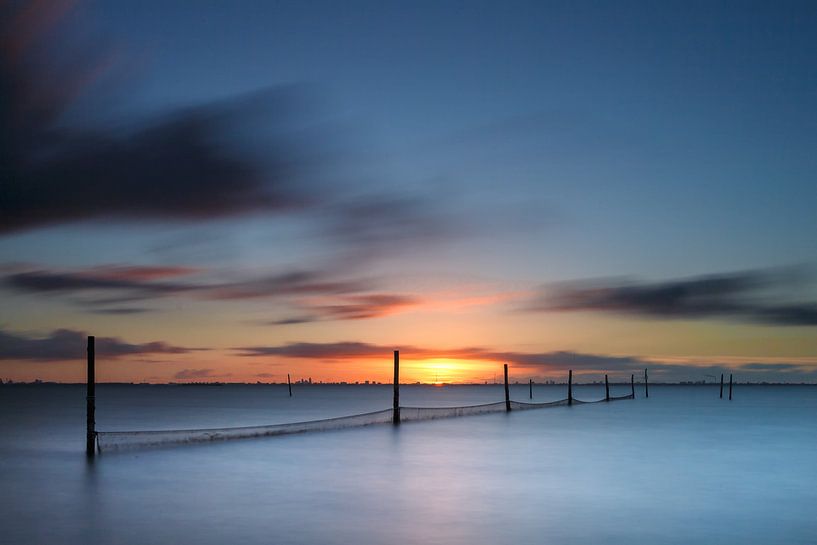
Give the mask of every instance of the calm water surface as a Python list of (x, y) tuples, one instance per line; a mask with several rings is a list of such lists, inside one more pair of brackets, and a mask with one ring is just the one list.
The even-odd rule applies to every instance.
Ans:
[[(738, 387), (734, 401), (718, 400), (717, 387), (650, 387), (651, 398), (627, 401), (385, 426), (103, 455), (90, 465), (84, 459), (84, 388), (74, 386), (0, 387), (0, 537), (9, 544), (273, 544), (590, 544), (815, 544), (817, 533), (817, 387)], [(171, 386), (98, 386), (98, 428), (102, 430), (190, 428), (269, 424), (344, 415), (386, 408), (392, 403), (390, 386), (298, 386), (292, 399), (281, 386), (172, 387)], [(502, 386), (403, 387), (400, 394), (404, 405), (458, 405), (502, 400)], [(563, 386), (538, 386), (535, 402), (564, 398)], [(603, 387), (577, 387), (576, 397), (593, 400), (603, 395)], [(527, 385), (512, 388), (512, 398), (527, 402)], [(626, 393), (629, 388), (616, 387), (613, 395)]]

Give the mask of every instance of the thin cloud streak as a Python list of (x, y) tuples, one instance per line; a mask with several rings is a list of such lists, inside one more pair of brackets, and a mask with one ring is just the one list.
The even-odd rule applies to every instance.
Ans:
[[(81, 360), (85, 357), (87, 333), (68, 329), (58, 329), (43, 337), (39, 337), (5, 331), (0, 328), (0, 360), (58, 361)], [(145, 343), (129, 343), (115, 337), (96, 337), (95, 342), (96, 353), (101, 356), (114, 359), (128, 356), (150, 354), (184, 354), (203, 349), (181, 347), (160, 341)]]
[(310, 313), (291, 317), (263, 322), (267, 325), (286, 325), (299, 324), (322, 321), (343, 320), (359, 320), (383, 317), (398, 313), (421, 304), (422, 300), (416, 297), (394, 294), (385, 294), (381, 293), (340, 297), (336, 303), (306, 306), (303, 310)]
[[(111, 267), (105, 266), (76, 270), (29, 269), (13, 271), (0, 279), (3, 285), (16, 291), (35, 294), (48, 294), (53, 293), (76, 294), (87, 292), (117, 292), (123, 295), (100, 300), (106, 302), (133, 300), (146, 300), (185, 294), (202, 299), (218, 300), (263, 298), (290, 295), (317, 295), (345, 293), (363, 290), (372, 281), (337, 279), (317, 270), (299, 270), (228, 282), (206, 282), (188, 280), (157, 281), (143, 275), (110, 274)], [(201, 270), (176, 267), (178, 271), (186, 270), (190, 272), (179, 272), (174, 276), (181, 277)], [(139, 267), (147, 270), (151, 268)]]
[(203, 369), (184, 369), (174, 374), (175, 379), (183, 380), (198, 379), (219, 377), (225, 375), (218, 375), (215, 369), (209, 368), (205, 368)]
[(288, 304), (295, 304), (301, 313), (284, 319), (262, 322), (271, 325), (279, 325), (329, 320), (356, 320), (380, 317), (404, 311), (421, 303), (420, 299), (412, 296), (386, 293), (365, 293), (378, 285), (373, 279), (338, 278), (317, 270), (299, 270), (226, 282), (194, 280), (185, 276), (200, 274), (203, 270), (184, 267), (119, 267), (103, 266), (77, 270), (25, 269), (6, 267), (10, 272), (0, 278), (0, 285), (21, 293), (83, 297), (79, 300), (88, 312), (103, 314), (133, 314), (149, 312), (153, 309), (128, 304), (172, 297), (185, 297), (189, 299), (235, 301), (258, 299), (285, 299)]
[(564, 312), (583, 311), (630, 315), (666, 319), (722, 319), (778, 326), (817, 326), (817, 301), (790, 302), (800, 294), (792, 293), (792, 275), (769, 271), (744, 271), (724, 274), (703, 276), (663, 282), (646, 283), (614, 281), (574, 282), (546, 288), (527, 306), (526, 310), (542, 312)]

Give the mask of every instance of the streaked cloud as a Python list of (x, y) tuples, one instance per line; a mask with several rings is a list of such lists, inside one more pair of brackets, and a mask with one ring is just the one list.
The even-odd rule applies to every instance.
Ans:
[[(69, 360), (82, 360), (85, 356), (88, 335), (83, 332), (67, 329), (58, 329), (45, 336), (32, 336), (20, 333), (13, 333), (0, 329), (0, 360), (62, 361)], [(199, 349), (181, 347), (160, 341), (145, 343), (130, 343), (114, 337), (95, 337), (95, 349), (97, 354), (106, 358), (117, 358), (126, 356), (150, 354), (185, 354)]]
[(151, 308), (126, 304), (170, 297), (185, 297), (190, 299), (236, 301), (255, 299), (282, 299), (297, 309), (298, 315), (262, 323), (274, 325), (302, 323), (326, 320), (357, 320), (384, 316), (405, 310), (420, 303), (420, 299), (412, 296), (386, 293), (365, 293), (378, 285), (373, 279), (335, 277), (328, 273), (315, 270), (299, 270), (229, 281), (205, 280), (195, 277), (202, 270), (185, 267), (147, 267), (104, 266), (69, 270), (18, 267), (6, 267), (7, 274), (0, 277), (0, 285), (18, 292), (38, 295), (62, 295), (77, 298), (89, 313), (120, 315), (150, 312)]
[(264, 322), (269, 325), (285, 325), (334, 320), (357, 320), (384, 317), (418, 305), (423, 301), (419, 298), (404, 295), (379, 293), (375, 294), (356, 295), (341, 297), (331, 304), (310, 305), (304, 308), (309, 314), (300, 315)]
[(484, 347), (468, 347), (440, 348), (413, 346), (389, 346), (359, 342), (312, 343), (303, 342), (269, 346), (249, 346), (235, 349), (241, 356), (255, 358), (281, 358), (328, 361), (358, 361), (378, 359), (388, 362), (393, 350), (400, 349), (401, 358), (410, 361), (431, 361), (435, 360), (473, 362), (510, 363), (517, 373), (522, 373), (526, 376), (550, 376), (571, 369), (582, 375), (597, 376), (608, 373), (640, 376), (645, 368), (649, 368), (651, 375), (658, 381), (700, 380), (705, 376), (719, 373), (740, 372), (743, 379), (766, 380), (775, 377), (796, 380), (817, 380), (817, 360), (790, 362), (714, 361), (710, 358), (698, 362), (688, 358), (684, 362), (624, 355), (592, 354), (570, 351), (531, 352), (502, 351)]
[(723, 319), (780, 326), (817, 326), (817, 302), (803, 300), (792, 274), (779, 271), (757, 270), (703, 276), (659, 282), (643, 282), (612, 280), (576, 282), (547, 287), (526, 308), (533, 311), (556, 312), (589, 311), (671, 319)]
[(217, 374), (215, 369), (209, 368), (205, 368), (201, 369), (183, 369), (174, 374), (175, 379), (183, 380), (213, 378), (221, 375)]

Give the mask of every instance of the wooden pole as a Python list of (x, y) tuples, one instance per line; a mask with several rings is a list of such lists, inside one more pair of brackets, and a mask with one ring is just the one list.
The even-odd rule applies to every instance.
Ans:
[(732, 379), (732, 375), (730, 372), (729, 389), (729, 399), (731, 402), (732, 398), (732, 385), (733, 381)]
[(289, 397), (292, 397), (292, 391), (290, 375), (288, 372), (287, 376), (287, 380), (289, 395)]
[(511, 411), (510, 397), (509, 392), (508, 366), (508, 364), (504, 364), (504, 381), (505, 399), (506, 411)]
[(645, 398), (648, 398), (649, 396), (648, 385), (648, 377), (647, 370), (646, 367), (644, 371), (645, 389)]
[(572, 405), (573, 401), (572, 388), (572, 370), (569, 370), (568, 389), (568, 405)]
[(610, 401), (610, 394), (608, 376), (609, 375), (605, 374), (605, 391), (606, 395), (605, 399), (606, 401)]
[(635, 398), (634, 377), (634, 374), (631, 374), (631, 395), (634, 400)]
[(95, 424), (95, 336), (88, 336), (87, 343), (87, 370), (86, 413), (86, 456), (93, 457), (95, 453), (95, 441), (96, 437)]
[(399, 350), (394, 350), (393, 356), (394, 360), (393, 394), (393, 425), (400, 425), (399, 387)]
[(533, 388), (532, 390), (533, 383), (532, 379), (529, 379), (529, 399), (533, 399)]
[(720, 379), (720, 399), (724, 398), (723, 397), (724, 379), (724, 375), (722, 372)]

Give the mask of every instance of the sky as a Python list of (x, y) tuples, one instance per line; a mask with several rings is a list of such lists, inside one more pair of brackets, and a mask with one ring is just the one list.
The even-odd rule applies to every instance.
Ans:
[(648, 366), (657, 381), (713, 381), (722, 371), (748, 381), (817, 382), (817, 6), (810, 2), (191, 2), (163, 1), (70, 3), (12, 2), (2, 6), (0, 95), (2, 180), (0, 184), (0, 380), (83, 381), (85, 336), (97, 336), (98, 380), (146, 382), (282, 382), (287, 374), (316, 381), (390, 381), (392, 350), (400, 349), (404, 382), (492, 382), (508, 362), (513, 380), (560, 380), (572, 368), (580, 380), (624, 379)]

